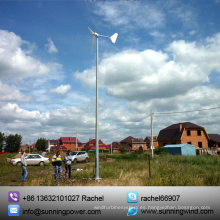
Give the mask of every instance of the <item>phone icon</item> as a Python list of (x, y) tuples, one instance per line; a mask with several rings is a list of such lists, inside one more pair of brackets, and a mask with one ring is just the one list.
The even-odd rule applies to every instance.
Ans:
[(20, 192), (18, 191), (9, 191), (8, 194), (8, 201), (13, 203), (21, 201), (20, 200)]
[(20, 212), (20, 206), (18, 205), (9, 205), (8, 208), (8, 216), (19, 216)]
[(138, 193), (136, 192), (128, 192), (127, 195), (127, 202), (130, 203), (137, 203), (138, 201)]

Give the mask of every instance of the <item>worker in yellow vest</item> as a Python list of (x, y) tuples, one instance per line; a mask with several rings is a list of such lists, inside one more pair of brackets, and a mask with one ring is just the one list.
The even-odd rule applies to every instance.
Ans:
[(59, 173), (59, 177), (62, 178), (62, 159), (60, 155), (60, 153), (58, 150), (56, 153), (52, 158), (52, 165), (54, 166), (55, 170), (55, 179), (56, 181), (57, 177)]

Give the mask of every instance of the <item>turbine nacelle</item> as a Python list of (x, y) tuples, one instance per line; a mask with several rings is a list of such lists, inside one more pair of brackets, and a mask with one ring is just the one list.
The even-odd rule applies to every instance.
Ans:
[(117, 39), (118, 35), (117, 33), (116, 33), (110, 37), (109, 36), (99, 35), (98, 33), (94, 32), (88, 27), (89, 30), (93, 36), (92, 43), (92, 45), (91, 54), (92, 52), (94, 42), (94, 38), (96, 37), (103, 36), (101, 37), (106, 37), (111, 39), (112, 43), (115, 43)]

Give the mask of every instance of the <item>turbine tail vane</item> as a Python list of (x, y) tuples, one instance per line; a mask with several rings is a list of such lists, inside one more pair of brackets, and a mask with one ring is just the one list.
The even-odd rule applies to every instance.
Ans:
[(118, 34), (116, 32), (115, 34), (110, 37), (110, 38), (113, 44), (114, 43), (115, 43), (118, 36)]

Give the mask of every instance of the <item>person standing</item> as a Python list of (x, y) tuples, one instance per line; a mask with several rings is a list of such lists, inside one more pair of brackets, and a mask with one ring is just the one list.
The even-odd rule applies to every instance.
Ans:
[(26, 180), (27, 175), (27, 171), (26, 166), (27, 168), (27, 163), (25, 157), (25, 153), (26, 155), (25, 151), (22, 151), (21, 160), (22, 174), (21, 178), (21, 182), (25, 182)]
[(59, 177), (62, 178), (62, 159), (60, 155), (60, 153), (58, 150), (56, 153), (52, 158), (52, 165), (54, 166), (55, 170), (55, 179), (56, 181), (57, 177), (59, 173)]
[(63, 160), (65, 163), (66, 175), (69, 170), (69, 178), (71, 178), (71, 170), (72, 156), (70, 154), (70, 150), (68, 150), (66, 155), (64, 156)]

